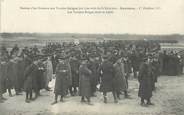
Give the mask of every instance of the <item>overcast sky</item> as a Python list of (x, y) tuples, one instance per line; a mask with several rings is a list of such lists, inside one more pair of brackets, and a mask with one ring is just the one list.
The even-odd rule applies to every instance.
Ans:
[[(175, 33), (184, 34), (184, 0), (4, 0), (1, 4), (1, 32), (25, 32), (60, 33), (117, 33), (122, 34), (126, 33), (133, 34), (171, 34)], [(60, 10), (23, 10), (19, 7), (42, 7), (105, 7), (117, 7), (115, 8), (124, 7), (148, 7), (159, 8), (161, 9), (153, 10), (116, 10), (114, 14), (101, 14), (92, 15), (70, 14), (66, 14), (66, 11)]]

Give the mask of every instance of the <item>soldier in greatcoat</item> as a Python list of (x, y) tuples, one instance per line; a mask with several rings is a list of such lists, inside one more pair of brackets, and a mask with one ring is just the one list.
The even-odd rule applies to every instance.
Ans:
[(77, 58), (76, 56), (72, 56), (69, 61), (70, 61), (71, 70), (72, 80), (72, 84), (69, 89), (70, 91), (70, 93), (72, 96), (77, 95), (77, 87), (79, 87), (79, 70), (80, 62)]
[(140, 64), (140, 60), (139, 53), (136, 51), (134, 49), (130, 57), (131, 62), (133, 70), (134, 78), (137, 78), (138, 73)]
[[(153, 74), (151, 62), (151, 60), (149, 57), (143, 60), (146, 61), (142, 63), (140, 67), (138, 79), (139, 83), (139, 90), (138, 95), (141, 99), (141, 106), (152, 105), (151, 101), (152, 93), (152, 86)], [(147, 103), (145, 104), (144, 100), (147, 100)]]
[(55, 99), (53, 103), (52, 104), (52, 105), (57, 103), (57, 100), (59, 95), (61, 96), (60, 101), (63, 102), (63, 97), (67, 95), (67, 93), (69, 86), (69, 81), (71, 73), (70, 74), (70, 69), (67, 59), (67, 57), (63, 56), (65, 57), (60, 57), (59, 62), (57, 65), (56, 70), (56, 78), (54, 91), (55, 95)]
[(3, 101), (7, 99), (3, 97), (3, 94), (6, 93), (6, 83), (7, 69), (7, 62), (4, 60), (0, 60), (0, 103), (1, 103), (5, 102)]
[(116, 90), (117, 96), (117, 98), (120, 99), (120, 92), (121, 92), (123, 91), (126, 99), (128, 96), (127, 89), (128, 89), (126, 80), (125, 75), (124, 63), (122, 62), (122, 58), (119, 58), (113, 66), (114, 66), (114, 77), (113, 81), (114, 87), (113, 85), (115, 92)]
[(17, 78), (19, 90), (19, 92), (22, 92), (22, 90), (24, 86), (24, 79), (25, 81), (24, 75), (25, 67), (25, 63), (22, 57), (19, 57), (17, 60), (17, 66), (18, 70), (17, 74)]
[(128, 87), (128, 81), (131, 71), (131, 63), (129, 58), (127, 57), (129, 56), (124, 56), (123, 60), (124, 68), (125, 76), (127, 84), (127, 89)]
[(34, 85), (38, 85), (34, 83), (36, 82), (34, 82), (36, 77), (37, 77), (38, 73), (38, 65), (37, 67), (38, 63), (38, 60), (35, 59), (32, 63), (32, 64), (29, 65), (26, 69), (24, 74), (25, 78), (24, 86), (24, 90), (26, 93), (26, 97), (25, 102), (29, 103), (31, 99), (32, 100), (33, 99), (32, 96), (32, 91), (36, 86)]
[(97, 89), (97, 85), (99, 82), (99, 70), (98, 72), (99, 66), (99, 60), (95, 58), (99, 58), (97, 56), (93, 55), (91, 55), (89, 59), (89, 62), (88, 66), (91, 71), (92, 71), (91, 78), (91, 86), (92, 90), (91, 88), (92, 94), (92, 96), (96, 96), (95, 93)]
[(14, 59), (14, 61), (13, 66), (15, 70), (14, 73), (15, 71), (14, 78), (15, 82), (14, 80), (14, 86), (16, 94), (17, 95), (22, 95), (21, 92), (22, 87), (23, 75), (23, 71), (21, 61), (23, 60), (19, 57), (17, 55)]
[(100, 91), (103, 92), (104, 99), (104, 103), (107, 103), (107, 94), (108, 92), (112, 92), (114, 98), (114, 102), (117, 103), (117, 98), (116, 91), (115, 91), (113, 86), (114, 84), (113, 85), (114, 81), (113, 83), (114, 75), (114, 69), (113, 64), (110, 60), (109, 62), (110, 58), (108, 58), (112, 56), (109, 55), (109, 52), (108, 55), (103, 56), (103, 58), (104, 60), (100, 66), (99, 70), (101, 74), (101, 80), (100, 87)]
[(13, 56), (8, 63), (7, 67), (8, 65), (7, 72), (8, 70), (7, 75), (7, 87), (9, 94), (9, 96), (12, 96), (11, 89), (13, 89), (14, 87), (16, 94), (16, 95), (20, 95), (21, 88), (20, 85), (19, 80), (20, 82), (19, 77), (20, 77), (19, 74), (18, 57), (17, 58), (14, 54)]
[(39, 59), (38, 62), (37, 67), (38, 69), (34, 78), (33, 79), (33, 89), (35, 93), (35, 100), (39, 95), (40, 97), (40, 90), (44, 88), (45, 88), (45, 80), (44, 82), (45, 78), (44, 80), (45, 75), (44, 74), (46, 70), (42, 59)]
[(88, 103), (89, 105), (90, 103), (90, 97), (92, 96), (91, 92), (92, 94), (91, 89), (91, 75), (92, 71), (87, 67), (87, 64), (88, 60), (87, 59), (83, 59), (83, 60), (79, 68), (79, 94), (81, 97), (81, 102), (85, 102), (85, 98), (87, 99)]
[(154, 57), (152, 62), (152, 66), (153, 70), (152, 69), (153, 73), (152, 86), (152, 90), (155, 90), (156, 89), (155, 84), (157, 81), (158, 77), (160, 74), (160, 69), (159, 71), (160, 67), (159, 69), (160, 66), (159, 61), (157, 57)]

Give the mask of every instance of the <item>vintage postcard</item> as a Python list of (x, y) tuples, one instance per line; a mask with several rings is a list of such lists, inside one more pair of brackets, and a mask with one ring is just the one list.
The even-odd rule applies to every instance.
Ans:
[(0, 0), (0, 115), (184, 115), (184, 17), (184, 0)]

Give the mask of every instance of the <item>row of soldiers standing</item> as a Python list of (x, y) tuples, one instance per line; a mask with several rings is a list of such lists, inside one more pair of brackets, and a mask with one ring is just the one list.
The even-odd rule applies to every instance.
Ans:
[(114, 102), (117, 103), (119, 98), (122, 91), (124, 91), (126, 99), (127, 97), (128, 99), (128, 95), (127, 91), (128, 87), (127, 81), (128, 83), (128, 79), (125, 76), (125, 66), (126, 66), (122, 57), (119, 57), (113, 64), (112, 60), (112, 56), (108, 55), (104, 55), (102, 59), (103, 61), (101, 62), (99, 57), (94, 55), (89, 57), (88, 57), (84, 55), (80, 58), (80, 62), (74, 55), (70, 58), (68, 58), (64, 53), (63, 57), (60, 57), (56, 69), (56, 76), (55, 89), (54, 91), (55, 95), (55, 99), (53, 103), (52, 104), (58, 103), (57, 102), (57, 100), (59, 95), (61, 96), (60, 101), (63, 101), (63, 97), (67, 94), (68, 88), (69, 88), (71, 95), (76, 95), (77, 91), (77, 87), (79, 87), (79, 94), (81, 97), (81, 102), (85, 102), (86, 100), (84, 99), (87, 99), (88, 104), (91, 104), (90, 98), (91, 96), (95, 96), (95, 93), (97, 89), (97, 85), (100, 84), (100, 91), (103, 92), (104, 98), (104, 103), (107, 103), (107, 94), (108, 92), (112, 92), (114, 98)]
[[(116, 52), (117, 53), (108, 52), (108, 50), (105, 54), (97, 55), (93, 55), (89, 56), (84, 54), (79, 56), (77, 55), (69, 55), (62, 51), (59, 55), (55, 53), (51, 58), (47, 59), (52, 62), (53, 69), (53, 73), (55, 73), (56, 80), (55, 85), (54, 94), (55, 92), (55, 99), (52, 104), (57, 103), (57, 99), (60, 94), (61, 96), (61, 101), (63, 101), (63, 97), (67, 94), (69, 89), (71, 95), (77, 95), (77, 87), (79, 87), (79, 94), (81, 97), (81, 102), (85, 102), (85, 97), (90, 105), (90, 97), (95, 95), (96, 89), (97, 84), (100, 84), (100, 91), (103, 92), (104, 98), (104, 102), (107, 103), (107, 96), (106, 96), (108, 92), (112, 92), (114, 98), (114, 102), (117, 103), (121, 93), (123, 90), (125, 97), (129, 97), (127, 93), (128, 85), (128, 77), (131, 72), (131, 66), (134, 70), (136, 75), (138, 70), (139, 72), (138, 77), (140, 82), (139, 95), (141, 98), (141, 104), (144, 105), (144, 99), (148, 100), (148, 104), (151, 104), (150, 98), (152, 97), (151, 92), (153, 91), (157, 76), (159, 75), (157, 68), (158, 63), (152, 63), (150, 56), (142, 56), (145, 58), (140, 58), (139, 61), (134, 63), (133, 66), (130, 64), (134, 61), (131, 61), (138, 58), (136, 56), (131, 59), (131, 57), (127, 55), (120, 55)], [(30, 61), (24, 72), (24, 89), (26, 92), (26, 102), (30, 102), (32, 98), (32, 89), (38, 95), (41, 88), (35, 87), (43, 83), (39, 83), (44, 79), (38, 80), (39, 76), (43, 76), (44, 67), (39, 65), (44, 64), (43, 57), (38, 57), (38, 59), (33, 55), (34, 59)], [(153, 61), (158, 62), (156, 59)], [(42, 71), (39, 75), (39, 71)], [(139, 70), (139, 65), (141, 67)], [(158, 74), (153, 74), (157, 72)], [(45, 89), (49, 89), (48, 87)], [(38, 51), (39, 50), (33, 50)]]

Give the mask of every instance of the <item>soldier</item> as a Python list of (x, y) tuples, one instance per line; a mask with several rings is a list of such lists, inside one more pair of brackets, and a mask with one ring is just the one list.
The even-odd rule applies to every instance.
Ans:
[(17, 75), (19, 75), (19, 69), (21, 68), (18, 68), (18, 59), (19, 61), (18, 57), (15, 56), (17, 55), (12, 55), (12, 57), (8, 63), (8, 67), (7, 70), (8, 68), (7, 72), (8, 70), (7, 75), (7, 86), (10, 98), (12, 96), (11, 89), (13, 89), (14, 87), (16, 94), (16, 95), (20, 95), (21, 88), (20, 85), (19, 80), (20, 82), (19, 77), (21, 77)]
[(93, 54), (94, 55), (91, 55), (89, 59), (89, 63), (88, 66), (91, 71), (92, 71), (91, 78), (91, 86), (92, 90), (91, 88), (92, 94), (92, 96), (97, 96), (95, 94), (97, 87), (98, 82), (99, 84), (99, 70), (98, 72), (99, 66), (99, 62), (98, 57)]
[(72, 78), (72, 84), (69, 89), (70, 91), (70, 93), (72, 96), (77, 95), (77, 87), (79, 87), (79, 71), (80, 61), (74, 56), (73, 55), (70, 59), (71, 72)]
[(130, 58), (131, 60), (131, 62), (133, 70), (134, 78), (137, 78), (139, 67), (140, 58), (137, 51), (133, 50), (133, 51)]
[(175, 60), (176, 68), (176, 73), (175, 71), (176, 75), (180, 75), (181, 74), (180, 70), (181, 72), (181, 66), (182, 68), (180, 58), (181, 58), (176, 52), (175, 56)]
[(131, 63), (128, 57), (129, 56), (124, 56), (123, 60), (122, 61), (122, 62), (124, 65), (125, 79), (126, 77), (127, 89), (128, 87), (128, 79), (130, 75), (131, 71)]
[(26, 93), (26, 97), (25, 102), (28, 103), (33, 99), (32, 96), (32, 91), (35, 86), (34, 87), (35, 83), (34, 85), (35, 77), (37, 77), (38, 73), (38, 68), (37, 63), (38, 65), (38, 60), (34, 60), (32, 64), (27, 67), (25, 73), (25, 78), (24, 89)]
[(175, 76), (176, 74), (177, 67), (176, 62), (176, 56), (175, 56), (173, 51), (171, 51), (168, 56), (168, 60), (167, 67), (168, 65), (167, 70), (167, 75), (171, 76)]
[(160, 76), (160, 72), (159, 68), (160, 70), (159, 66), (160, 67), (158, 58), (156, 57), (153, 58), (152, 66), (153, 70), (152, 69), (153, 73), (153, 78), (152, 82), (153, 82), (152, 90), (155, 90), (156, 86), (155, 88), (155, 84), (157, 81), (159, 74)]
[(69, 83), (70, 69), (68, 65), (67, 58), (68, 57), (63, 56), (65, 57), (60, 57), (59, 62), (56, 68), (56, 78), (54, 91), (55, 95), (55, 101), (51, 104), (53, 105), (57, 103), (57, 100), (59, 95), (61, 96), (60, 101), (63, 102), (63, 98), (66, 94), (67, 96), (67, 91), (69, 86), (67, 85), (69, 85), (68, 81)]
[(24, 86), (24, 82), (25, 78), (24, 80), (25, 65), (24, 61), (22, 57), (18, 57), (17, 60), (17, 68), (19, 69), (17, 74), (18, 88), (19, 86), (18, 90), (19, 88), (19, 92), (22, 92)]
[(44, 74), (46, 70), (43, 63), (43, 59), (38, 59), (38, 63), (36, 64), (37, 68), (37, 71), (34, 72), (36, 73), (33, 79), (33, 89), (35, 93), (35, 98), (33, 99), (36, 99), (39, 95), (40, 97), (40, 90), (46, 87), (45, 86), (44, 76), (45, 78)]
[(159, 70), (160, 74), (163, 74), (161, 75), (165, 74), (164, 71), (165, 67), (164, 69), (164, 62), (163, 64), (164, 60), (163, 57), (165, 56), (163, 54), (160, 50), (158, 54)]
[(120, 92), (123, 91), (124, 91), (124, 94), (125, 98), (128, 98), (127, 88), (128, 90), (127, 86), (127, 82), (125, 76), (124, 62), (123, 64), (122, 62), (122, 58), (119, 58), (113, 66), (114, 66), (114, 75), (113, 82), (114, 86), (113, 84), (114, 90), (115, 90), (117, 94), (117, 98), (120, 99)]
[(85, 98), (87, 98), (87, 100), (88, 104), (92, 105), (91, 104), (90, 102), (91, 92), (91, 77), (90, 79), (92, 71), (87, 67), (87, 63), (88, 61), (87, 59), (83, 59), (82, 63), (79, 68), (79, 94), (81, 97), (81, 102), (85, 102)]
[(1, 59), (0, 62), (0, 103), (1, 103), (5, 102), (3, 101), (7, 99), (3, 97), (3, 94), (6, 93), (6, 83), (7, 69), (7, 62), (3, 59)]
[(52, 57), (51, 57), (53, 69), (53, 74), (55, 74), (56, 67), (58, 62), (58, 57), (55, 52)]
[(163, 66), (163, 67), (162, 71), (163, 69), (162, 74), (164, 75), (168, 75), (169, 71), (168, 73), (169, 68), (168, 63), (169, 65), (169, 60), (170, 60), (169, 56), (166, 50), (164, 50), (163, 54), (161, 58), (162, 58)]
[[(148, 58), (147, 58), (143, 61), (146, 61), (142, 63), (140, 67), (138, 79), (139, 83), (139, 90), (138, 95), (141, 99), (141, 106), (153, 105), (153, 103), (151, 103), (152, 91), (152, 85), (153, 73), (152, 69), (151, 60), (149, 56)], [(147, 100), (147, 103), (145, 104), (144, 100)]]
[(183, 73), (183, 63), (184, 59), (183, 61), (183, 56), (178, 55), (179, 60), (179, 64), (178, 71), (179, 75), (182, 75)]
[(117, 100), (117, 96), (116, 92), (113, 88), (114, 71), (113, 63), (110, 61), (108, 60), (110, 60), (109, 57), (111, 57), (109, 52), (107, 53), (108, 55), (103, 56), (104, 61), (102, 63), (99, 69), (99, 70), (101, 73), (101, 78), (100, 91), (103, 92), (104, 99), (104, 103), (107, 103), (107, 94), (108, 92), (112, 92), (114, 98), (114, 102), (116, 103), (118, 102)]

